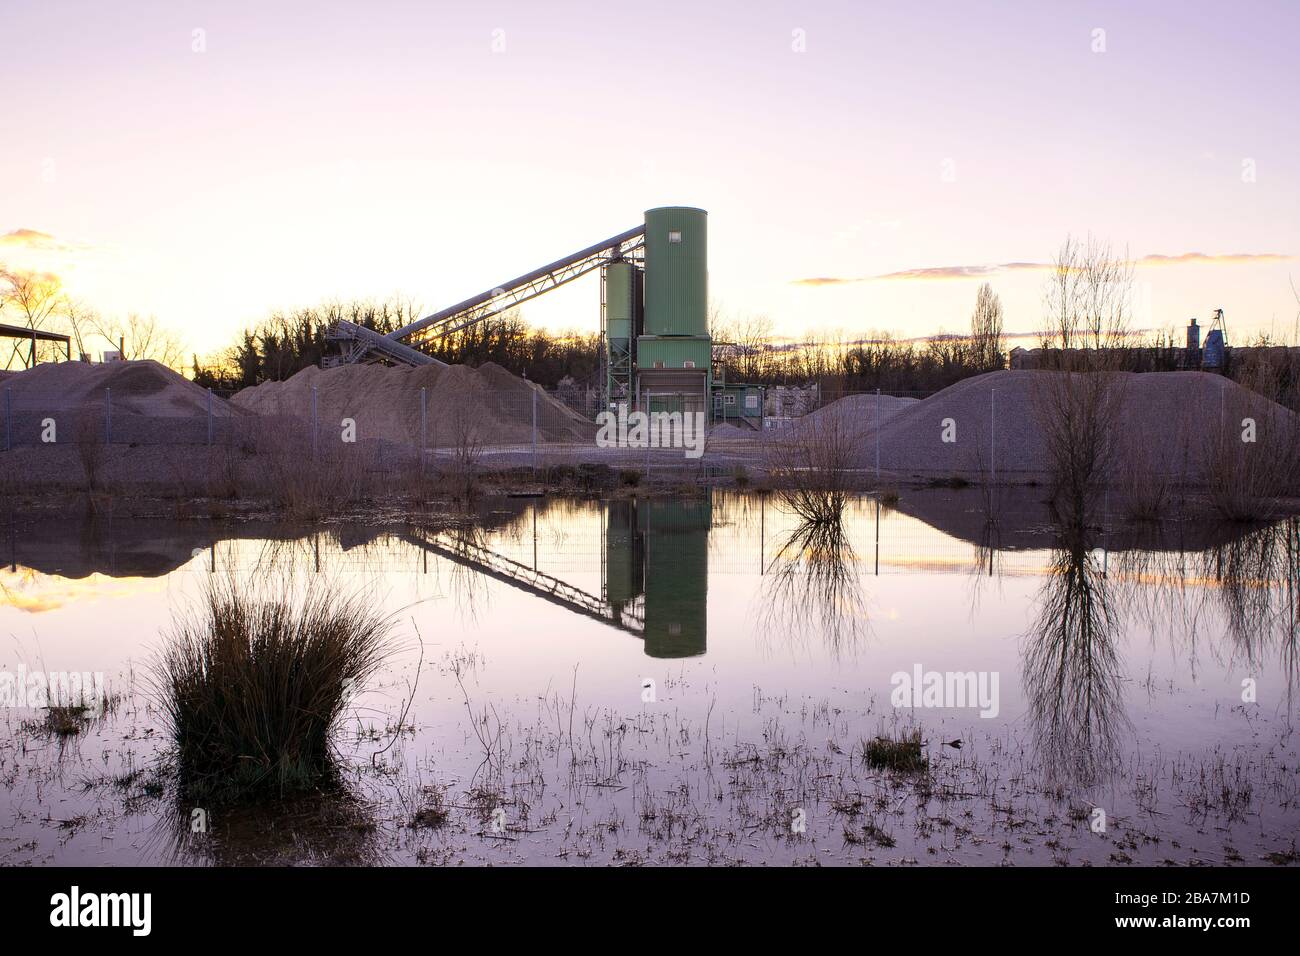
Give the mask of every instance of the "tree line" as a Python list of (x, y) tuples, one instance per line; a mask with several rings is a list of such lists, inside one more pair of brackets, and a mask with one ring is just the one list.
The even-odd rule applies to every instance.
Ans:
[(818, 335), (790, 345), (775, 345), (772, 322), (764, 316), (728, 318), (715, 311), (709, 320), (715, 347), (715, 372), (727, 381), (763, 385), (803, 385), (817, 382), (824, 393), (880, 390), (888, 392), (934, 392), (972, 376), (1006, 367), (1001, 299), (986, 282), (978, 290), (967, 333), (938, 333), (922, 340), (897, 338), (889, 333), (874, 333), (868, 338), (851, 339), (843, 334)]
[[(125, 317), (105, 316), (81, 300), (68, 294), (58, 276), (51, 273), (0, 267), (0, 323), (36, 332), (49, 332), (68, 336), (70, 357), (74, 360), (93, 357), (93, 349), (120, 351), (124, 360), (152, 359), (173, 368), (179, 368), (184, 356), (179, 338), (154, 317), (129, 312)], [(41, 361), (62, 361), (65, 357), (63, 343), (6, 337), (0, 340), (0, 369), (11, 370), (26, 368)]]
[[(194, 356), (192, 372), (196, 384), (232, 392), (268, 381), (282, 381), (310, 366), (317, 365), (337, 347), (327, 339), (328, 330), (338, 321), (345, 320), (386, 335), (421, 318), (421, 310), (408, 300), (395, 298), (381, 301), (357, 300), (275, 312), (255, 326), (243, 330), (234, 346), (204, 362)], [(491, 361), (516, 374), (553, 389), (567, 376), (583, 384), (596, 384), (599, 368), (599, 336), (593, 333), (554, 334), (529, 327), (515, 309), (429, 342), (425, 350), (432, 356), (447, 363), (477, 366)]]

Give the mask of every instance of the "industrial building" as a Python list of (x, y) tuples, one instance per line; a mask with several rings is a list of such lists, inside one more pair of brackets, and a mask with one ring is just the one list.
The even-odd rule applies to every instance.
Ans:
[[(1117, 367), (1128, 367), (1134, 370), (1156, 370), (1163, 369), (1196, 370), (1227, 374), (1234, 354), (1240, 357), (1269, 350), (1252, 347), (1237, 348), (1229, 347), (1223, 309), (1215, 309), (1203, 345), (1201, 339), (1202, 328), (1194, 316), (1186, 329), (1186, 343), (1184, 349), (1162, 345), (1122, 345), (1099, 350), (1115, 357)], [(1046, 348), (1027, 349), (1015, 346), (1008, 354), (1008, 367), (1016, 370), (1058, 367), (1063, 358), (1081, 356), (1099, 351), (1085, 348), (1062, 349), (1053, 345)], [(1273, 351), (1286, 351), (1282, 346)]]
[(762, 427), (762, 389), (740, 383), (713, 382), (712, 343), (708, 323), (707, 211), (693, 207), (671, 206), (647, 210), (641, 225), (555, 261), (385, 335), (347, 321), (338, 322), (329, 335), (339, 350), (325, 365), (370, 361), (415, 365), (440, 364), (425, 348), (439, 337), (489, 319), (595, 270), (601, 274), (600, 317), (603, 405), (605, 409), (704, 413), (706, 418)]

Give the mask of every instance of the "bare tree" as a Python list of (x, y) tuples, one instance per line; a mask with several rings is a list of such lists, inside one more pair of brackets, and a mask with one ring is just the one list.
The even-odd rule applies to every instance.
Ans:
[(1044, 351), (1053, 347), (1066, 350), (1076, 346), (1080, 321), (1078, 310), (1079, 304), (1078, 281), (1081, 253), (1077, 241), (1068, 235), (1053, 260), (1053, 270), (1043, 292), (1044, 315), (1046, 320), (1040, 343)]
[(1085, 336), (1084, 345), (1098, 351), (1123, 347), (1131, 330), (1133, 265), (1126, 249), (1122, 255), (1107, 242), (1095, 239), (1090, 235), (1084, 247), (1080, 280), (1081, 305), (1079, 311), (1082, 318)]
[[(61, 281), (54, 274), (29, 271), (0, 269), (0, 300), (5, 312), (14, 315), (25, 328), (35, 331), (47, 329), (54, 324), (65, 304)], [(16, 339), (4, 367), (9, 368), (17, 358), (22, 367), (29, 367), (39, 359), (41, 343), (34, 344), (31, 351), (24, 353), (25, 342)]]
[(76, 356), (88, 356), (85, 340), (86, 335), (94, 331), (99, 316), (90, 306), (82, 301), (68, 297), (64, 300), (62, 312), (68, 326)]
[(999, 298), (988, 283), (983, 283), (977, 293), (975, 308), (971, 317), (971, 337), (977, 360), (981, 368), (990, 370), (1001, 368), (1002, 364), (1003, 332), (1003, 315), (1002, 306)]
[(103, 320), (92, 313), (87, 313), (86, 318), (89, 324), (96, 332), (115, 345), (121, 343), (123, 359), (133, 361), (151, 359), (170, 368), (179, 369), (184, 363), (184, 349), (178, 335), (159, 323), (155, 316), (143, 317), (136, 313), (129, 313), (124, 320)]
[(1129, 335), (1132, 315), (1133, 266), (1126, 251), (1121, 255), (1108, 242), (1089, 235), (1083, 243), (1068, 235), (1053, 260), (1053, 269), (1044, 291), (1046, 325), (1042, 335), (1044, 348), (1055, 348), (1066, 352), (1092, 349), (1095, 354), (1086, 357), (1086, 367), (1095, 368), (1108, 357), (1100, 353), (1122, 346)]
[(1122, 379), (1115, 374), (1121, 356), (1120, 347), (1128, 336), (1131, 311), (1132, 268), (1127, 255), (1117, 257), (1110, 244), (1090, 237), (1082, 244), (1068, 236), (1057, 255), (1044, 293), (1045, 317), (1043, 374), (1036, 379), (1034, 399), (1052, 471), (1054, 497), (1066, 520), (1083, 522), (1096, 490), (1115, 462), (1118, 436), (1117, 421), (1123, 397)]

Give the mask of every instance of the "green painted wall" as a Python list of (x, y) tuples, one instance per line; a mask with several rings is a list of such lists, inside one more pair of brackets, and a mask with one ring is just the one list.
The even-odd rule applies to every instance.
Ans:
[(689, 367), (683, 364), (688, 361), (694, 361), (694, 368), (706, 372), (710, 371), (711, 353), (711, 344), (709, 339), (687, 338), (655, 338), (646, 336), (638, 339), (637, 346), (637, 366), (639, 370), (648, 371), (655, 369), (655, 361), (662, 361), (664, 369), (681, 369)]
[[(712, 394), (712, 419), (717, 422), (745, 420), (756, 424), (762, 420), (763, 389), (758, 386), (738, 384), (734, 385), (715, 385)], [(727, 403), (728, 395), (732, 398), (733, 402)]]
[(687, 207), (661, 207), (645, 212), (646, 234), (645, 310), (644, 333), (648, 335), (672, 335), (707, 336), (707, 215), (703, 210)]

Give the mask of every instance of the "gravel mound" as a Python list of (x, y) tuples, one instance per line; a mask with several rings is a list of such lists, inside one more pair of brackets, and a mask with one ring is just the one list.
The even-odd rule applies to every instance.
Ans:
[[(207, 390), (153, 360), (142, 360), (94, 364), (81, 362), (42, 363), (33, 368), (9, 374), (0, 379), (0, 389), (8, 391), (14, 412), (30, 412), (52, 415), (103, 407), (106, 389), (110, 389), (110, 400), (113, 412), (150, 418), (181, 418), (206, 417), (209, 398)], [(222, 399), (212, 398), (212, 409), (215, 416), (225, 417), (244, 414)]]
[[(1047, 371), (1005, 370), (966, 379), (926, 399), (898, 408), (880, 429), (881, 468), (906, 475), (960, 475), (986, 474), (991, 464), (997, 477), (1048, 472), (1050, 465), (1044, 435), (1045, 410), (1062, 373)], [(1118, 373), (1111, 376), (1116, 412), (1111, 423), (1116, 443), (1115, 467), (1137, 460), (1171, 474), (1194, 476), (1203, 472), (1208, 436), (1221, 428), (1239, 429), (1243, 415), (1249, 414), (1260, 421), (1259, 443), (1288, 440), (1295, 434), (1295, 416), (1282, 407), (1221, 376), (1202, 372), (1172, 372), (1164, 373)], [(875, 434), (863, 437), (859, 466), (874, 464)], [(945, 430), (956, 441), (943, 441)]]
[(875, 428), (877, 415), (882, 423), (887, 423), (900, 412), (918, 403), (919, 399), (886, 395), (856, 394), (839, 399), (806, 416), (802, 421), (810, 423), (815, 430), (831, 426), (870, 430)]
[(555, 442), (592, 441), (597, 430), (594, 424), (535, 385), (512, 374), (492, 362), (477, 367), (346, 365), (328, 369), (308, 367), (284, 382), (269, 382), (241, 391), (231, 400), (236, 407), (264, 416), (278, 416), (309, 419), (314, 388), (319, 420), (332, 426), (346, 418), (355, 420), (358, 439), (382, 439), (403, 443), (418, 442), (421, 428), (421, 388), (426, 394), (425, 436), (429, 445), (454, 445), (464, 441), (493, 445), (531, 442), (535, 403), (539, 440)]

